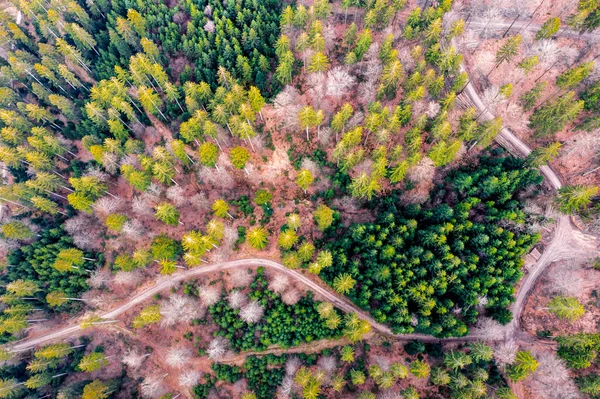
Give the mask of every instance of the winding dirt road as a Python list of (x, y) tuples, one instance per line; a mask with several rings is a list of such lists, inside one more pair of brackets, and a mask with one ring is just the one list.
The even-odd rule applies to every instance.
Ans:
[[(156, 294), (169, 288), (175, 284), (202, 275), (225, 271), (241, 267), (265, 267), (286, 275), (301, 283), (325, 300), (330, 302), (344, 312), (353, 312), (363, 319), (368, 321), (377, 332), (400, 339), (418, 339), (426, 341), (438, 341), (439, 339), (428, 335), (420, 334), (393, 334), (390, 328), (377, 322), (367, 313), (357, 307), (344, 297), (334, 293), (324, 286), (312, 280), (301, 272), (288, 268), (281, 264), (272, 260), (257, 258), (251, 258), (213, 264), (208, 266), (191, 269), (173, 275), (169, 278), (156, 281), (154, 285), (144, 290), (116, 308), (100, 315), (103, 319), (114, 320), (124, 313), (150, 299)], [(19, 352), (34, 348), (52, 341), (68, 337), (80, 332), (81, 327), (77, 324), (56, 330), (38, 337), (31, 337), (14, 343), (11, 347), (12, 351)], [(453, 338), (447, 339), (451, 341), (460, 341), (477, 338), (473, 337)]]

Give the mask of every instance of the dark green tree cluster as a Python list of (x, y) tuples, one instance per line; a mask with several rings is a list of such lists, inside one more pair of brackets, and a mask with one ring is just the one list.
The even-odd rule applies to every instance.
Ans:
[(235, 351), (258, 350), (263, 350), (272, 345), (276, 344), (282, 347), (290, 347), (317, 340), (337, 337), (342, 334), (341, 325), (331, 329), (320, 316), (317, 307), (319, 303), (314, 301), (310, 293), (293, 305), (286, 305), (281, 299), (279, 295), (267, 289), (268, 283), (263, 269), (259, 268), (256, 276), (250, 287), (250, 299), (258, 301), (265, 308), (262, 320), (254, 324), (245, 323), (239, 316), (240, 311), (232, 308), (224, 299), (209, 308), (213, 320), (220, 328), (216, 334), (226, 337)]
[(558, 356), (565, 360), (568, 367), (575, 369), (582, 369), (590, 367), (596, 360), (600, 349), (600, 334), (577, 333), (577, 334), (562, 336), (555, 338), (559, 345), (557, 352)]
[(396, 194), (382, 199), (376, 204), (379, 217), (376, 223), (354, 225), (342, 236), (327, 245), (334, 257), (333, 265), (323, 271), (322, 275), (328, 283), (333, 284), (342, 277), (349, 276), (357, 282), (348, 291), (348, 295), (359, 307), (369, 310), (378, 321), (390, 324), (396, 332), (408, 333), (418, 331), (440, 336), (462, 336), (468, 332), (467, 324), (474, 323), (478, 314), (478, 305), (483, 297), (487, 298), (486, 309), (494, 317), (505, 324), (512, 316), (506, 308), (514, 299), (514, 286), (521, 276), (522, 257), (540, 237), (525, 233), (513, 226), (524, 223), (525, 214), (516, 196), (522, 189), (541, 182), (541, 178), (536, 171), (526, 168), (523, 161), (511, 158), (486, 156), (481, 158), (478, 164), (455, 171), (430, 193), (432, 199), (422, 207), (415, 205), (400, 208)]
[[(232, 72), (242, 83), (254, 83), (262, 90), (266, 90), (268, 74), (271, 68), (270, 61), (274, 54), (274, 45), (279, 35), (279, 15), (281, 8), (281, 2), (274, 0), (259, 1), (247, 0), (228, 1), (208, 0), (187, 0), (179, 2), (176, 6), (170, 6), (165, 3), (145, 0), (135, 2), (127, 0), (111, 2), (112, 11), (108, 18), (116, 21), (119, 15), (125, 15), (128, 9), (133, 8), (143, 15), (146, 21), (148, 36), (161, 48), (161, 57), (167, 60), (182, 56), (186, 57), (181, 81), (193, 80), (207, 82), (215, 89), (217, 85), (217, 67), (223, 67)], [(115, 23), (114, 29), (118, 29), (119, 25)]]
[[(4, 283), (20, 279), (34, 281), (40, 286), (40, 291), (35, 294), (42, 299), (48, 293), (54, 291), (60, 291), (71, 297), (78, 297), (89, 288), (86, 281), (91, 271), (103, 263), (103, 255), (98, 253), (84, 253), (85, 258), (82, 259), (83, 265), (66, 272), (59, 271), (54, 265), (60, 251), (75, 248), (71, 237), (61, 228), (51, 228), (42, 232), (40, 240), (12, 251), (7, 256), (8, 267), (7, 272), (0, 277)], [(91, 261), (87, 259), (95, 259)]]
[(493, 351), (491, 347), (479, 342), (470, 343), (468, 352), (454, 350), (444, 353), (444, 358), (441, 364), (431, 369), (430, 381), (433, 385), (437, 386), (442, 397), (454, 399), (472, 399), (485, 397), (489, 386), (495, 391), (498, 398), (515, 398), (510, 389), (504, 381), (493, 359)]

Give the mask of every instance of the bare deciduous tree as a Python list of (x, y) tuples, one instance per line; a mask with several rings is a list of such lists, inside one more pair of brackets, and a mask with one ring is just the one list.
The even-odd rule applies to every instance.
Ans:
[(191, 357), (191, 353), (189, 349), (181, 347), (176, 347), (170, 349), (166, 355), (165, 362), (172, 367), (179, 368), (183, 366), (188, 362)]
[(143, 216), (151, 216), (154, 214), (153, 207), (157, 202), (154, 196), (148, 195), (142, 195), (140, 196), (134, 197), (131, 203), (131, 207), (133, 212), (138, 215)]
[(569, 371), (565, 365), (563, 360), (558, 358), (554, 353), (549, 352), (545, 352), (536, 357), (540, 365), (535, 372), (530, 380), (529, 387), (535, 392), (537, 397), (545, 399), (573, 399), (582, 397), (570, 376)]
[(288, 85), (275, 97), (273, 104), (276, 116), (279, 120), (283, 128), (287, 130), (294, 130), (299, 129), (298, 120), (298, 113), (302, 106), (300, 99), (300, 95), (296, 89), (292, 86)]
[(187, 370), (189, 371), (184, 371), (179, 377), (179, 384), (183, 387), (188, 388), (192, 388), (198, 385), (199, 381), (203, 374), (202, 372), (193, 370)]
[(290, 398), (294, 385), (294, 381), (292, 376), (286, 375), (288, 376), (285, 376), (277, 390), (277, 399), (282, 398), (280, 399), (287, 398), (285, 399)]
[(221, 296), (221, 289), (215, 285), (204, 285), (198, 289), (200, 299), (205, 306), (210, 306), (216, 304), (220, 300)]
[(174, 294), (161, 303), (160, 313), (163, 317), (161, 320), (161, 324), (166, 327), (170, 327), (180, 323), (188, 323), (195, 319), (198, 319), (204, 316), (205, 308), (202, 307), (197, 303), (188, 297), (182, 295)]
[(106, 196), (99, 199), (94, 203), (93, 208), (97, 215), (101, 217), (105, 217), (122, 209), (124, 202), (121, 198), (115, 198), (108, 196)]
[(476, 325), (472, 330), (472, 333), (480, 338), (485, 341), (499, 341), (504, 339), (506, 332), (506, 328), (499, 323), (495, 320), (487, 317), (480, 317)]
[(577, 269), (579, 268), (576, 265), (568, 267), (563, 266), (558, 268), (553, 272), (549, 274), (549, 280), (553, 290), (561, 294), (568, 296), (575, 296), (580, 293), (583, 287), (583, 281), (580, 276)]
[(490, 112), (495, 113), (497, 107), (505, 105), (507, 101), (506, 97), (501, 94), (497, 86), (492, 85), (492, 86), (487, 87), (484, 91), (482, 95), (482, 99), (484, 103), (487, 107)]
[(141, 392), (143, 396), (152, 398), (156, 398), (161, 396), (165, 394), (167, 390), (163, 381), (163, 380), (166, 375), (161, 376), (154, 376), (143, 379), (145, 380), (141, 384)]
[(184, 195), (184, 189), (180, 186), (175, 185), (170, 187), (166, 190), (166, 197), (176, 206), (181, 206), (188, 202)]
[(103, 182), (107, 182), (110, 178), (110, 176), (106, 173), (102, 171), (99, 167), (91, 167), (82, 175), (87, 176), (91, 176), (95, 177), (101, 181)]
[(377, 395), (377, 399), (403, 399), (403, 395), (398, 392), (396, 392), (392, 390), (387, 390), (382, 392), (381, 392)]
[(128, 367), (132, 369), (138, 369), (149, 355), (150, 354), (141, 354), (134, 350), (128, 350), (122, 358), (122, 362)]
[(224, 356), (228, 349), (228, 341), (223, 337), (215, 337), (210, 343), (207, 349), (207, 353), (209, 358), (215, 360), (219, 360)]
[(515, 361), (516, 355), (518, 348), (514, 341), (510, 340), (502, 343), (496, 346), (494, 350), (494, 356), (497, 362), (500, 367), (505, 367), (511, 364)]
[(332, 373), (336, 370), (337, 364), (336, 358), (333, 356), (323, 356), (318, 359), (317, 365), (328, 373)]
[(239, 314), (241, 319), (250, 324), (254, 324), (260, 321), (264, 314), (264, 307), (257, 301), (251, 301), (246, 305), (242, 307)]
[(119, 159), (118, 155), (110, 152), (107, 152), (103, 154), (102, 159), (102, 164), (107, 172), (113, 175), (114, 175), (118, 172), (119, 168)]
[(140, 221), (136, 219), (132, 219), (124, 223), (121, 232), (127, 237), (131, 239), (136, 239), (140, 237), (144, 232), (143, 226)]
[(284, 303), (291, 306), (292, 305), (296, 304), (301, 298), (301, 296), (300, 292), (295, 289), (290, 289), (284, 293), (281, 298)]
[(71, 235), (74, 243), (79, 248), (88, 250), (93, 249), (99, 249), (102, 242), (99, 238), (98, 235), (97, 223), (93, 218), (85, 214), (79, 214), (79, 215), (66, 221), (64, 225), (65, 230)]
[(210, 210), (211, 206), (211, 202), (208, 199), (205, 193), (201, 192), (200, 192), (190, 197), (189, 202), (195, 209), (203, 211)]
[(247, 287), (251, 283), (253, 279), (253, 275), (251, 269), (238, 268), (231, 271), (230, 276), (230, 281), (234, 287)]
[(239, 309), (246, 303), (248, 298), (247, 298), (246, 294), (241, 291), (235, 290), (234, 290), (229, 293), (227, 300), (230, 306), (234, 309)]
[(300, 359), (295, 356), (292, 356), (287, 359), (285, 366), (285, 371), (287, 376), (294, 376), (296, 372), (299, 368), (301, 364), (301, 363)]
[(356, 82), (356, 79), (348, 73), (346, 71), (344, 67), (339, 66), (330, 70), (327, 74), (326, 91), (327, 95), (335, 97), (341, 97), (347, 94), (348, 92)]
[(87, 283), (93, 288), (100, 288), (108, 284), (110, 280), (110, 273), (103, 269), (98, 269), (91, 273), (90, 277), (88, 278)]
[(429, 157), (424, 157), (418, 164), (408, 170), (407, 178), (413, 182), (418, 183), (432, 180), (435, 172), (435, 166), (433, 161)]
[(430, 101), (427, 105), (427, 108), (425, 112), (428, 118), (434, 118), (439, 112), (441, 108), (440, 104), (439, 103), (434, 101)]
[(289, 279), (287, 276), (278, 273), (273, 276), (270, 281), (269, 284), (268, 288), (272, 291), (280, 294), (286, 290), (288, 288), (289, 284)]
[(142, 280), (142, 276), (138, 271), (128, 272), (120, 271), (115, 274), (115, 276), (113, 280), (114, 284), (119, 285), (130, 286), (135, 286)]
[(209, 184), (222, 189), (227, 189), (233, 187), (234, 181), (230, 174), (223, 168), (216, 169), (207, 167), (197, 163), (198, 167), (197, 175), (200, 180), (205, 184)]

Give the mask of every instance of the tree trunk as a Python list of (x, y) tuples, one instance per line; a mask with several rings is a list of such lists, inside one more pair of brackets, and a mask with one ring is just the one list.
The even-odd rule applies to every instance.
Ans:
[(504, 38), (508, 33), (511, 29), (514, 24), (520, 16), (520, 14), (518, 14), (512, 22), (509, 27), (504, 33), (502, 36)]

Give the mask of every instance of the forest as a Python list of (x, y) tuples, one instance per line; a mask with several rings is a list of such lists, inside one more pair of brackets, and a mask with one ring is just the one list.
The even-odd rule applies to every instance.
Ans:
[(173, 0), (168, 2), (117, 0), (12, 0), (0, 10), (0, 374), (0, 398), (214, 398), (505, 399), (574, 399), (600, 396), (597, 274), (600, 269), (599, 165), (600, 91), (599, 47), (600, 5), (597, 1), (526, 0), (521, 2), (376, 0)]
[(525, 166), (523, 161), (505, 157), (485, 156), (475, 165), (453, 171), (431, 192), (429, 201), (421, 206), (398, 207), (395, 195), (374, 201), (373, 208), (379, 216), (375, 223), (352, 225), (343, 236), (329, 244), (334, 259), (332, 266), (323, 270), (322, 275), (338, 292), (346, 294), (360, 307), (369, 310), (378, 321), (390, 323), (396, 332), (409, 333), (415, 331), (429, 333), (439, 337), (467, 335), (467, 324), (473, 324), (482, 308), (503, 324), (511, 321), (511, 314), (507, 307), (513, 300), (514, 286), (521, 278), (522, 257), (540, 237), (523, 229), (526, 217), (518, 197), (519, 193), (541, 181), (539, 174)]

